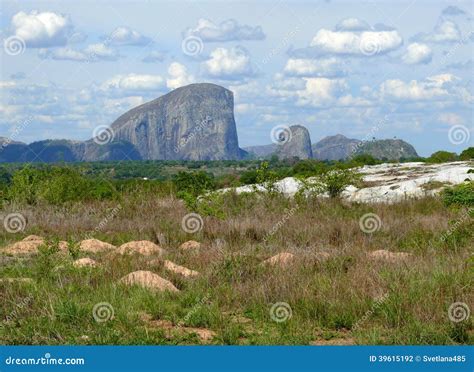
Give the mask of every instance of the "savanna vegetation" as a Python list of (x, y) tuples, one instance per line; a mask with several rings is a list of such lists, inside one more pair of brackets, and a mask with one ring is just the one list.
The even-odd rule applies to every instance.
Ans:
[[(18, 213), (25, 217), (25, 227), (17, 232), (0, 231), (1, 248), (32, 234), (45, 237), (46, 241), (35, 255), (6, 255), (0, 250), (0, 343), (5, 344), (316, 344), (472, 344), (474, 337), (472, 317), (456, 323), (449, 316), (450, 305), (459, 301), (473, 309), (473, 243), (474, 191), (472, 182), (448, 188), (439, 196), (387, 205), (346, 204), (337, 197), (346, 184), (359, 181), (353, 166), (379, 162), (364, 155), (347, 162), (327, 163), (312, 160), (228, 162), (197, 162), (173, 164), (152, 162), (113, 164), (102, 163), (63, 165), (8, 166), (0, 169), (2, 214)], [(317, 176), (323, 179), (331, 198), (320, 199), (316, 193), (288, 200), (277, 193), (222, 194), (209, 192), (222, 187), (258, 183), (271, 184), (286, 176), (308, 177)], [(133, 240), (150, 240), (166, 250), (166, 259), (200, 273), (196, 278), (186, 279), (165, 269), (162, 257), (124, 256), (112, 253), (85, 253), (78, 249), (79, 242), (91, 236), (117, 246)], [(136, 270), (150, 270), (171, 281), (180, 291), (175, 293), (150, 291), (139, 287), (126, 287), (118, 283), (120, 278)], [(370, 259), (369, 253), (381, 249), (410, 254), (410, 259), (394, 262)], [(203, 221), (198, 231), (191, 233), (182, 228), (183, 217), (192, 212), (198, 212)], [(98, 303), (109, 303), (113, 309), (113, 318), (98, 323), (91, 312)], [(262, 265), (263, 261), (281, 252), (291, 252), (296, 259), (285, 266)], [(369, 233), (360, 228), (361, 217), (371, 212), (381, 221), (375, 231)], [(92, 257), (100, 266), (93, 268), (73, 267), (74, 259)], [(203, 244), (199, 252), (183, 251), (177, 247), (191, 239)], [(285, 303), (285, 321), (276, 321), (272, 308)], [(205, 341), (188, 329), (206, 329), (213, 335)], [(59, 249), (59, 240), (68, 242), (67, 252)]]

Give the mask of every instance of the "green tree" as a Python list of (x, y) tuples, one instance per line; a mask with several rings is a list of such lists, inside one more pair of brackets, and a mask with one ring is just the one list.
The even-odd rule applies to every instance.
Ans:
[(434, 153), (428, 158), (425, 160), (429, 163), (440, 163), (456, 161), (457, 157), (456, 153), (452, 153), (447, 151), (438, 151)]
[(460, 157), (459, 155), (460, 160), (467, 160), (474, 159), (474, 147), (470, 147), (461, 152)]

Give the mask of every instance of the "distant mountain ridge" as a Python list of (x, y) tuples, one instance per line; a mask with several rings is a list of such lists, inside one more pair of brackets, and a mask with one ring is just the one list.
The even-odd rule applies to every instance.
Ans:
[[(377, 159), (384, 160), (399, 160), (403, 158), (410, 158), (419, 157), (413, 146), (406, 142), (400, 139), (387, 139), (368, 141), (364, 141), (348, 138), (342, 134), (338, 134), (333, 136), (328, 136), (317, 142), (311, 145), (312, 157), (319, 160), (342, 160), (347, 159), (358, 154), (368, 154)], [(260, 146), (244, 147), (251, 157), (258, 158), (268, 158), (274, 155), (278, 155), (278, 144)]]
[(282, 138), (275, 139), (276, 143), (267, 145), (239, 148), (236, 126), (233, 112), (234, 108), (233, 92), (223, 87), (207, 83), (200, 83), (185, 86), (174, 90), (156, 99), (129, 110), (113, 122), (109, 128), (95, 138), (86, 141), (58, 140), (44, 140), (28, 144), (0, 137), (0, 162), (66, 162), (89, 161), (148, 160), (233, 160), (251, 158), (266, 158), (275, 155), (282, 159), (296, 157), (302, 159), (338, 160), (345, 159), (356, 153), (368, 153), (379, 159), (398, 159), (418, 156), (413, 146), (401, 140), (381, 140), (366, 142), (348, 138), (340, 134), (327, 137), (312, 145), (308, 130), (303, 125), (294, 125), (281, 132)]

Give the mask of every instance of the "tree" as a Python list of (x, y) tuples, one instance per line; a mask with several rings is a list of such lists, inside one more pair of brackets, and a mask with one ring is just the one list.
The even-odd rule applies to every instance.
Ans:
[(429, 163), (440, 163), (456, 161), (457, 157), (456, 153), (452, 153), (447, 151), (438, 151), (434, 153), (428, 158), (425, 160)]
[(461, 152), (460, 157), (459, 155), (460, 160), (467, 160), (474, 159), (474, 147), (470, 147)]

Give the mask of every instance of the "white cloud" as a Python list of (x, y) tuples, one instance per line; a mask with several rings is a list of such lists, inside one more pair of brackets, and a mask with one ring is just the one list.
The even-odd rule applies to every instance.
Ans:
[(402, 57), (402, 61), (406, 64), (422, 64), (420, 63), (426, 64), (432, 61), (432, 50), (428, 45), (419, 43), (411, 43), (407, 48), (406, 52)]
[(62, 48), (48, 49), (40, 49), (38, 55), (38, 56), (43, 59), (64, 60), (80, 62), (116, 61), (120, 56), (117, 50), (109, 47), (101, 43), (97, 44), (91, 44), (82, 50), (78, 50), (66, 47)]
[(52, 12), (43, 12), (33, 11), (28, 14), (22, 11), (15, 14), (12, 19), (11, 26), (14, 35), (24, 40), (27, 46), (35, 48), (40, 47), (62, 46), (66, 44), (73, 28), (71, 21), (66, 15)]
[(287, 75), (292, 76), (304, 76), (309, 77), (313, 76), (324, 77), (332, 77), (339, 76), (344, 74), (342, 63), (339, 59), (332, 57), (331, 58), (313, 59), (294, 59), (290, 58), (287, 62), (284, 71)]
[(106, 44), (117, 45), (127, 45), (136, 46), (147, 45), (153, 41), (149, 38), (144, 36), (137, 31), (125, 26), (120, 26), (115, 29), (112, 33), (105, 38)]
[(188, 74), (187, 68), (183, 65), (174, 61), (169, 67), (168, 70), (169, 77), (166, 82), (168, 88), (175, 89), (182, 86), (190, 84), (194, 82), (194, 76)]
[(342, 20), (337, 24), (335, 29), (338, 31), (366, 31), (371, 29), (369, 24), (366, 22), (357, 18), (351, 17), (353, 18), (346, 18)]
[(147, 56), (142, 59), (142, 62), (149, 63), (162, 62), (165, 60), (166, 56), (167, 55), (163, 52), (157, 51), (151, 51)]
[(425, 42), (440, 43), (449, 43), (456, 42), (460, 41), (462, 37), (458, 25), (454, 21), (450, 20), (446, 20), (441, 18), (436, 25), (434, 29), (431, 33), (425, 33), (415, 36), (415, 40), (420, 40)]
[(412, 80), (409, 82), (405, 82), (401, 80), (397, 79), (388, 80), (381, 84), (380, 88), (380, 92), (383, 97), (393, 98), (399, 100), (408, 100), (412, 101), (427, 100), (434, 100), (447, 97), (450, 94), (448, 85), (458, 79), (455, 76), (450, 74), (442, 74), (429, 77), (422, 81)]
[(117, 50), (112, 48), (108, 46), (103, 43), (95, 43), (97, 44), (92, 44), (85, 48), (84, 51), (89, 57), (90, 59), (109, 60), (113, 61), (118, 59), (120, 56)]
[(253, 27), (245, 25), (239, 25), (237, 21), (233, 19), (229, 19), (217, 24), (208, 19), (200, 18), (195, 28), (188, 28), (183, 33), (183, 37), (195, 36), (200, 38), (205, 42), (229, 41), (250, 40), (261, 40), (265, 38), (265, 35), (260, 26)]
[(438, 120), (441, 122), (451, 125), (460, 125), (464, 124), (464, 119), (459, 115), (454, 113), (450, 113), (446, 112), (447, 113), (442, 113), (438, 115)]
[(369, 56), (386, 53), (396, 49), (403, 44), (403, 39), (396, 30), (386, 31), (365, 31), (361, 32), (333, 31), (325, 29), (320, 29), (313, 38), (309, 46), (320, 54), (350, 55), (359, 56)]
[(336, 99), (349, 88), (345, 80), (341, 79), (313, 78), (305, 78), (306, 84), (304, 90), (297, 92), (298, 98), (298, 103), (302, 105), (320, 106), (326, 104), (328, 104)]
[(164, 87), (164, 80), (161, 76), (157, 75), (138, 74), (132, 73), (127, 75), (117, 75), (106, 81), (101, 85), (101, 89), (107, 91), (107, 90), (142, 91), (146, 91), (159, 90)]
[(201, 64), (204, 70), (209, 76), (225, 79), (237, 79), (241, 77), (249, 76), (253, 75), (253, 71), (250, 60), (250, 57), (247, 51), (243, 47), (237, 46), (230, 49), (224, 48), (218, 48), (212, 51), (209, 59)]

